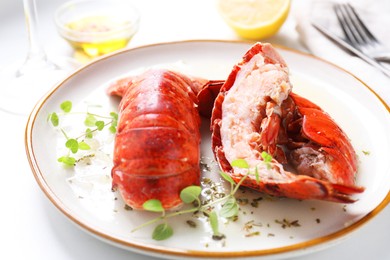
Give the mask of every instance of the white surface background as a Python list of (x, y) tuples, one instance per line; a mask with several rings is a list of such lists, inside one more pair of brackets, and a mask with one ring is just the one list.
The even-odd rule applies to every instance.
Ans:
[[(24, 130), (27, 117), (11, 115), (0, 111), (1, 126), (0, 131), (0, 160), (1, 164), (0, 201), (1, 208), (0, 235), (1, 240), (0, 259), (102, 259), (136, 259), (147, 260), (156, 258), (137, 254), (104, 243), (81, 230), (56, 209), (45, 196), (35, 181), (27, 161), (24, 148)], [(219, 17), (213, 0), (182, 1), (178, 0), (134, 0), (142, 16), (140, 31), (134, 38), (129, 47), (151, 43), (190, 39), (238, 39)], [(328, 249), (292, 259), (315, 259), (319, 260), (338, 259), (390, 259), (390, 251), (388, 246), (390, 239), (390, 206), (387, 206), (384, 210), (358, 230), (354, 232), (344, 241)], [(0, 0), (0, 68), (25, 57), (27, 50), (27, 39), (22, 1)], [(41, 31), (47, 51), (51, 54), (69, 55), (72, 51), (56, 33), (53, 18), (54, 10), (65, 0), (37, 0)], [(272, 43), (277, 43), (304, 51), (296, 33), (294, 16), (290, 15), (286, 23), (277, 35), (267, 40)]]

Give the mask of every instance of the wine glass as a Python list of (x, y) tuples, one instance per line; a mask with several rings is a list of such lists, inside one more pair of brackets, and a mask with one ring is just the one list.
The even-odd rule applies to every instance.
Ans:
[(68, 75), (78, 67), (80, 66), (78, 62), (70, 58), (63, 58), (60, 60), (49, 60), (42, 46), (38, 29), (38, 20), (35, 0), (23, 0), (24, 11), (29, 39), (29, 49), (25, 60), (22, 65), (11, 65), (4, 69), (0, 73), (0, 109), (7, 112), (19, 115), (27, 115), (32, 109), (35, 103), (53, 86)]

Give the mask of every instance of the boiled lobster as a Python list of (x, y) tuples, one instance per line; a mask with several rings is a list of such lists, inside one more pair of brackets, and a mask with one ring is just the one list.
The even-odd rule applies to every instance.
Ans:
[[(292, 86), (289, 79), (289, 70), (284, 60), (270, 44), (256, 43), (234, 67), (220, 91), (215, 101), (211, 121), (213, 151), (222, 170), (228, 173), (237, 182), (245, 178), (242, 185), (276, 196), (286, 197), (298, 199), (316, 199), (347, 203), (355, 202), (351, 195), (363, 192), (365, 188), (356, 186), (354, 181), (357, 170), (357, 161), (356, 154), (347, 136), (331, 117), (318, 106), (304, 98), (292, 92)], [(237, 159), (245, 159), (250, 168), (231, 167), (231, 162)], [(266, 163), (264, 154), (270, 155), (272, 159)]]
[(118, 189), (126, 204), (135, 209), (141, 209), (144, 202), (150, 199), (159, 199), (165, 209), (173, 208), (181, 204), (180, 191), (184, 188), (191, 185), (200, 185), (200, 171), (199, 167), (200, 155), (200, 120), (197, 95), (200, 89), (207, 85), (207, 92), (212, 89), (212, 85), (218, 83), (199, 78), (194, 78), (172, 71), (160, 69), (153, 69), (136, 76), (125, 77), (112, 83), (108, 90), (108, 94), (122, 97), (120, 104), (119, 122), (115, 139), (114, 158), (114, 165), (112, 169), (112, 189)]

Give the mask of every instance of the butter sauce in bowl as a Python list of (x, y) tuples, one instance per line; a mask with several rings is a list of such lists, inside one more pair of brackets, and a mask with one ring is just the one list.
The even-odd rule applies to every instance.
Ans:
[(55, 14), (55, 21), (59, 34), (75, 49), (75, 57), (94, 58), (111, 52), (126, 47), (129, 42), (138, 30), (140, 18), (139, 14), (135, 7), (131, 5), (128, 1), (122, 0), (106, 1), (108, 0), (76, 0), (67, 2), (58, 8)]

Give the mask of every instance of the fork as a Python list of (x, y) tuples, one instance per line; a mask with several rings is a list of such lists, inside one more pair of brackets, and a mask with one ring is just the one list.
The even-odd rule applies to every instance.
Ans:
[(356, 48), (367, 55), (379, 61), (390, 62), (390, 50), (383, 45), (370, 31), (359, 16), (351, 4), (342, 4), (340, 3), (333, 6), (338, 20), (345, 35), (347, 41)]

